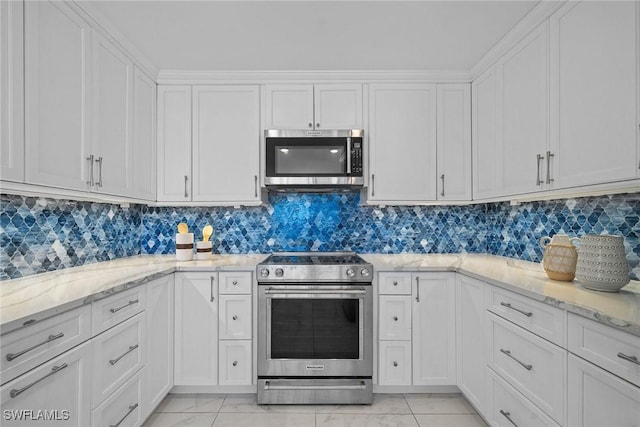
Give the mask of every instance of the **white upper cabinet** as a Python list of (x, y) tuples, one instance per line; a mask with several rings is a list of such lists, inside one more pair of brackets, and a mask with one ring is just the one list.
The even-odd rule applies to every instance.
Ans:
[(471, 200), (472, 195), (471, 188), (471, 97), (469, 84), (438, 84), (437, 89), (437, 181), (438, 189), (437, 200)]
[(66, 3), (49, 1), (27, 1), (25, 5), (25, 132), (25, 180), (29, 183), (67, 189), (88, 190), (90, 166), (88, 160), (91, 123), (89, 119), (90, 101), (89, 95), (91, 76), (90, 62), (91, 44), (91, 31), (88, 25), (74, 13)]
[(371, 84), (369, 88), (369, 111), (370, 117), (369, 128), (370, 160), (369, 201), (393, 203), (436, 200), (436, 84)]
[(191, 124), (192, 120), (191, 107), (191, 86), (158, 86), (157, 113), (157, 201), (191, 201)]
[(133, 122), (132, 157), (133, 161), (132, 174), (132, 193), (135, 197), (147, 200), (156, 200), (156, 88), (156, 84), (138, 69), (134, 67), (133, 114)]
[(551, 159), (553, 185), (555, 189), (635, 178), (638, 168), (637, 162), (638, 114), (638, 62), (639, 48), (637, 35), (640, 5), (636, 2), (601, 2), (586, 1), (567, 3), (551, 17), (551, 150), (555, 156)]
[(193, 201), (259, 202), (260, 191), (258, 182), (260, 127), (260, 99), (258, 86), (194, 86), (193, 91)]
[(0, 159), (0, 179), (20, 182), (24, 181), (24, 127), (23, 66), (23, 3), (18, 1), (1, 1), (0, 6)]
[(318, 85), (269, 85), (265, 86), (266, 110), (266, 118), (265, 129), (357, 129), (363, 127), (362, 112), (362, 84), (320, 84)]

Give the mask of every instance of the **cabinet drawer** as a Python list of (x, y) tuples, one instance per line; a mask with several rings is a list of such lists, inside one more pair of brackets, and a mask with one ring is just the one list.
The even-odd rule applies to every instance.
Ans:
[(220, 315), (219, 332), (219, 339), (252, 339), (252, 295), (221, 295), (219, 298), (219, 311)]
[(565, 311), (514, 293), (495, 287), (488, 287), (488, 293), (489, 297), (487, 306), (490, 311), (562, 347), (566, 347), (565, 342)]
[(379, 290), (379, 294), (411, 295), (411, 273), (404, 273), (382, 272), (378, 274)]
[(106, 398), (131, 377), (131, 375), (142, 367), (144, 363), (145, 347), (145, 313), (143, 312), (98, 336), (92, 340), (93, 350), (93, 393), (92, 408), (96, 407)]
[(223, 340), (219, 342), (219, 385), (251, 385), (252, 381), (252, 342), (249, 340)]
[[(85, 427), (90, 425), (91, 344), (87, 342), (70, 350), (8, 383), (0, 388), (0, 402), (3, 412), (2, 427), (12, 426), (44, 425)], [(21, 411), (32, 411), (35, 418), (39, 410), (46, 411), (59, 420), (47, 422), (43, 419), (33, 420), (6, 419), (4, 411)]]
[(379, 353), (378, 364), (378, 385), (411, 385), (412, 372), (411, 341), (380, 341), (378, 344)]
[(91, 418), (92, 421), (91, 426), (114, 426), (123, 427), (140, 426), (143, 420), (142, 417), (144, 413), (141, 407), (142, 403), (142, 382), (144, 378), (144, 367), (118, 389), (98, 407), (92, 411)]
[(411, 296), (402, 296), (384, 295), (379, 297), (379, 340), (411, 340)]
[(568, 350), (573, 353), (611, 372), (640, 387), (640, 337), (634, 336), (588, 319), (570, 313), (568, 320)]
[(91, 334), (91, 308), (89, 304), (76, 309), (63, 313), (1, 336), (2, 346), (2, 357), (0, 361), (1, 370), (0, 374), (3, 384), (13, 379), (46, 361), (89, 339)]
[(144, 310), (146, 297), (145, 290), (145, 286), (139, 286), (135, 288), (125, 291), (104, 299), (94, 302), (92, 309), (92, 335), (96, 335), (112, 327), (138, 313)]
[(512, 387), (491, 369), (486, 367), (488, 390), (487, 389), (488, 401), (486, 416), (490, 425), (504, 427), (512, 427), (516, 425), (519, 427), (537, 427), (541, 426), (556, 427), (560, 426), (543, 412), (529, 401), (520, 393)]
[(559, 347), (528, 332), (493, 314), (489, 314), (489, 340), (488, 365), (509, 382), (509, 383), (550, 416), (557, 422), (562, 423), (564, 417), (566, 357), (566, 351)]
[(252, 286), (252, 272), (219, 272), (219, 294), (251, 294)]

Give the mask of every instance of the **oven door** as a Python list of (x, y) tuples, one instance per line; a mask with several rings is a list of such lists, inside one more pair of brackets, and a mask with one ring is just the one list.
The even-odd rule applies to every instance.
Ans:
[(258, 377), (333, 377), (342, 376), (363, 377), (372, 376), (372, 291), (370, 285), (281, 285), (259, 286)]

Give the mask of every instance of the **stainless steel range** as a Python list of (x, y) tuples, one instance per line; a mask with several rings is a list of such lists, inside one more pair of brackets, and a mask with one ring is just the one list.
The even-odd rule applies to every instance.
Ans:
[(278, 404), (341, 403), (364, 404), (372, 402), (373, 340), (372, 287), (373, 267), (353, 252), (293, 252), (289, 253), (275, 253), (257, 266), (258, 288), (258, 404)]

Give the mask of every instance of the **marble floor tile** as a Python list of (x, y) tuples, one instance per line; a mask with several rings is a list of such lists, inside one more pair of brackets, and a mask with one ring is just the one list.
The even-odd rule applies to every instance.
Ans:
[(219, 413), (213, 425), (215, 427), (254, 427), (258, 426), (263, 427), (315, 427), (315, 414), (295, 414), (273, 413)]
[(225, 399), (225, 394), (169, 394), (158, 406), (155, 412), (207, 412), (214, 413), (219, 411)]
[(389, 414), (385, 415), (381, 414), (339, 414), (330, 413), (326, 414), (316, 414), (316, 427), (419, 427), (413, 415), (409, 415)]
[(420, 414), (414, 416), (415, 417), (420, 427), (487, 427), (487, 425), (479, 415), (465, 414), (432, 414), (430, 415)]
[(160, 413), (156, 412), (151, 415), (143, 425), (143, 427), (211, 427), (217, 415), (216, 413)]
[(472, 406), (464, 398), (461, 394), (405, 394), (404, 396), (413, 413), (416, 414), (474, 414), (476, 413)]
[(360, 413), (367, 414), (412, 414), (411, 410), (407, 402), (402, 394), (374, 394), (373, 403), (370, 405), (318, 405), (315, 413), (349, 413), (356, 414)]
[(256, 399), (257, 398), (256, 394), (228, 394), (220, 410), (221, 413), (297, 413), (302, 414), (304, 413), (315, 414), (317, 405), (258, 405)]

